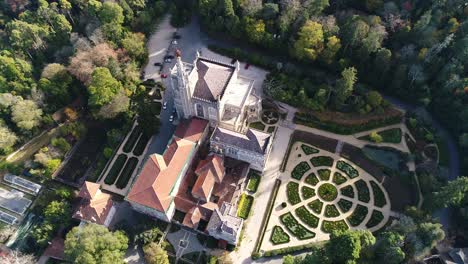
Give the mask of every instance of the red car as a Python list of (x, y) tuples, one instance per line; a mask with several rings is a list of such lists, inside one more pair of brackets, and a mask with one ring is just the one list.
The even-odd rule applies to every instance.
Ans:
[(167, 78), (169, 76), (166, 74), (161, 74), (161, 76), (160, 74), (161, 78)]

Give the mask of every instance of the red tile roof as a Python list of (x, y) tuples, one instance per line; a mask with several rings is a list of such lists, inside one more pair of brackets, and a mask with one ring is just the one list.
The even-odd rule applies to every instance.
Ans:
[(208, 121), (206, 120), (201, 119), (197, 118), (192, 118), (188, 120), (184, 120), (178, 125), (174, 134), (175, 137), (182, 138), (190, 141), (196, 143), (200, 140), (208, 124)]
[(198, 177), (193, 187), (192, 191), (192, 195), (197, 198), (207, 201), (209, 200), (210, 193), (213, 188), (215, 183), (219, 183), (223, 180), (225, 172), (224, 167), (224, 161), (222, 157), (215, 154), (216, 155), (211, 155), (205, 160), (201, 160), (195, 171)]
[(100, 186), (100, 184), (95, 183), (87, 181), (85, 181), (85, 182), (82, 186), (78, 195), (79, 197), (87, 199), (92, 199), (96, 194), (99, 190)]
[(212, 154), (214, 155), (211, 155), (205, 160), (200, 161), (195, 171), (196, 175), (200, 175), (207, 171), (211, 170), (213, 174), (215, 177), (216, 182), (220, 183), (223, 179), (225, 173), (224, 160), (222, 156), (216, 154)]
[(74, 214), (73, 213), (73, 218), (95, 223), (102, 225), (104, 224), (107, 217), (111, 208), (112, 208), (113, 202), (110, 195), (105, 193), (99, 192), (93, 199), (89, 199), (83, 198)]

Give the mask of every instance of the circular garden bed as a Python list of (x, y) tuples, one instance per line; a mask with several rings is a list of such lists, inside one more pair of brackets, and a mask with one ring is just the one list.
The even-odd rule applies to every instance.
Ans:
[(329, 201), (330, 202), (336, 199), (336, 198), (338, 194), (336, 187), (332, 184), (328, 183), (323, 183), (325, 184), (320, 185), (318, 189), (318, 196), (325, 201)]

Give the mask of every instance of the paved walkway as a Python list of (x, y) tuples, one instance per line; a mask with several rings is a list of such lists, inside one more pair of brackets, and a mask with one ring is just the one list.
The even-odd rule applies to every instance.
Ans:
[[(312, 242), (317, 242), (329, 239), (329, 234), (322, 231), (321, 227), (324, 220), (333, 221), (345, 220), (349, 227), (353, 229), (368, 229), (373, 232), (383, 227), (386, 223), (391, 213), (391, 209), (390, 200), (387, 193), (381, 184), (366, 172), (351, 162), (342, 158), (337, 154), (322, 150), (318, 153), (310, 155), (306, 155), (300, 147), (303, 143), (297, 141), (293, 146), (285, 171), (281, 176), (282, 183), (279, 190), (268, 225), (262, 245), (261, 249), (265, 251), (282, 248), (286, 246), (296, 246), (306, 244)], [(300, 223), (305, 227), (317, 235), (312, 239), (306, 240), (299, 240), (280, 222), (279, 217), (287, 212), (291, 212)], [(317, 214), (308, 208), (310, 212), (319, 217), (318, 228), (310, 228), (295, 215), (295, 209), (308, 204), (318, 198), (323, 204), (321, 213)], [(292, 181), (299, 184), (299, 190), (302, 186), (306, 186), (315, 190), (316, 195), (308, 199), (304, 199), (296, 205), (292, 205), (287, 202), (286, 187), (287, 183)], [(344, 173), (340, 171), (341, 175), (346, 177), (347, 181), (339, 186), (332, 181), (334, 172), (337, 171), (336, 164), (338, 160), (344, 160), (355, 168), (359, 173), (358, 177), (351, 179)], [(318, 187), (325, 182), (332, 184), (337, 187), (338, 195), (336, 199), (331, 202), (327, 202), (318, 196)], [(275, 245), (270, 241), (272, 229), (276, 225), (281, 226), (286, 233), (290, 236), (290, 242), (285, 245)], [(362, 205), (368, 208), (368, 212), (362, 223), (355, 227), (352, 227), (347, 219), (354, 211), (357, 205)], [(331, 171), (329, 180), (322, 180), (315, 186), (304, 183), (306, 178), (313, 171), (318, 178), (318, 170), (327, 168)], [(310, 158), (315, 156), (327, 156), (332, 157), (335, 161), (332, 167), (315, 167), (310, 163)], [(370, 199), (368, 203), (359, 201), (357, 189), (354, 183), (360, 180), (364, 180), (367, 184)], [(374, 196), (370, 182), (375, 182), (383, 192), (387, 203), (381, 208), (374, 205)], [(291, 178), (291, 172), (299, 162), (307, 162), (311, 169), (304, 174), (300, 181)], [(371, 228), (367, 228), (366, 224), (370, 219), (374, 209), (382, 212), (384, 219), (377, 225)], [(341, 214), (337, 217), (326, 217), (324, 214), (326, 205), (335, 205)], [(352, 202), (352, 208), (345, 213), (336, 203), (342, 198)], [(352, 186), (354, 193), (354, 198), (350, 198), (342, 195), (339, 189), (345, 186)], [(286, 201), (289, 205), (285, 208), (282, 208), (281, 203)]]
[(204, 246), (200, 244), (199, 240), (198, 240), (195, 232), (192, 232), (182, 228), (178, 231), (173, 233), (168, 233), (165, 238), (170, 242), (176, 251), (176, 258), (178, 259), (184, 255), (193, 252), (200, 252), (204, 250)]

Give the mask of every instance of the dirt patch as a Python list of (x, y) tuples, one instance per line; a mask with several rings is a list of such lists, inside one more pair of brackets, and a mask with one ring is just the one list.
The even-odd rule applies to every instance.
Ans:
[(329, 122), (344, 125), (350, 126), (359, 125), (365, 124), (370, 122), (384, 119), (388, 119), (396, 117), (401, 117), (403, 116), (402, 112), (397, 109), (393, 107), (389, 107), (384, 110), (384, 113), (370, 113), (366, 114), (352, 113), (346, 113), (326, 110), (319, 112), (314, 112), (310, 114), (314, 116), (319, 120), (323, 122)]
[(293, 143), (297, 141), (305, 142), (306, 143), (310, 144), (327, 151), (334, 153), (338, 142), (337, 140), (322, 136), (314, 134), (314, 133), (302, 131), (296, 131), (298, 130), (294, 131), (291, 137), (292, 138), (291, 142)]

